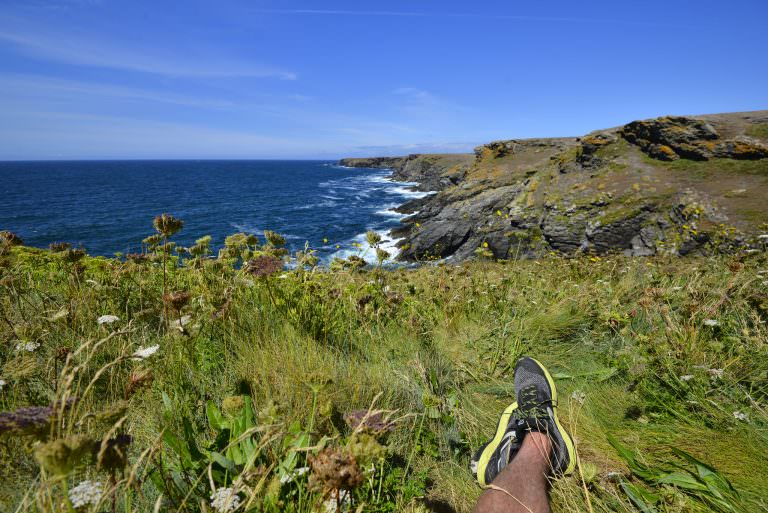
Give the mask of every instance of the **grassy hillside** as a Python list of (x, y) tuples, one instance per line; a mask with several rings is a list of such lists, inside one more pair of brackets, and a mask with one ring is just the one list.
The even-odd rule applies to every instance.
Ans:
[(154, 250), (122, 260), (91, 258), (63, 245), (47, 251), (16, 246), (7, 234), (0, 262), (0, 429), (0, 511), (76, 511), (95, 511), (211, 511), (212, 498), (222, 511), (230, 489), (234, 489), (238, 511), (470, 511), (480, 492), (468, 469), (470, 455), (491, 433), (499, 411), (513, 400), (512, 369), (520, 354), (530, 354), (550, 366), (561, 390), (561, 408), (578, 445), (580, 465), (576, 475), (552, 483), (554, 511), (765, 512), (768, 468), (768, 261), (763, 252), (704, 258), (555, 257), (505, 263), (483, 261), (387, 271), (361, 267), (353, 260), (322, 271), (305, 252), (297, 270), (283, 271), (275, 259), (284, 258), (280, 238), (271, 233), (265, 245), (245, 236), (233, 237), (218, 258), (207, 258), (207, 240), (172, 257), (160, 236), (148, 241)]
[[(476, 148), (474, 157), (465, 155), (413, 155), (399, 159), (389, 159), (380, 165), (394, 166), (393, 177), (428, 183), (427, 189), (440, 192), (427, 198), (415, 200), (406, 212), (414, 213), (396, 233), (403, 238), (400, 259), (420, 261), (447, 257), (462, 260), (473, 257), (479, 249), (499, 258), (538, 257), (553, 251), (567, 254), (624, 252), (629, 255), (644, 256), (663, 253), (681, 255), (728, 251), (734, 246), (754, 244), (756, 236), (764, 232), (768, 214), (764, 199), (768, 194), (768, 111), (686, 117), (665, 117), (629, 123), (621, 127), (599, 130), (582, 137), (496, 141)], [(375, 165), (380, 159), (350, 159), (349, 165)]]

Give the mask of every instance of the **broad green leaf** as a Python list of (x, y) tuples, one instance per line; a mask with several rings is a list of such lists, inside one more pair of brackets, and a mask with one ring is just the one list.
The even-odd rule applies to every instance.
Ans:
[(622, 488), (633, 504), (639, 508), (644, 513), (657, 513), (657, 510), (654, 505), (659, 502), (660, 498), (659, 496), (642, 488), (627, 482), (623, 481), (620, 484)]

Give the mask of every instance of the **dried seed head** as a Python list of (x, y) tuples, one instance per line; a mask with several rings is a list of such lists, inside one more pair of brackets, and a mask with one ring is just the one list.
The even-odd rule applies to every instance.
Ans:
[(267, 277), (283, 270), (283, 263), (280, 259), (270, 255), (260, 255), (249, 261), (244, 265), (243, 270), (248, 273), (256, 277)]
[(132, 441), (132, 436), (125, 434), (121, 434), (113, 438), (101, 441), (101, 444), (97, 444), (96, 449), (97, 450), (96, 457), (98, 468), (108, 471), (123, 470), (127, 464), (127, 453), (128, 447)]
[(172, 307), (174, 310), (179, 311), (188, 303), (191, 298), (191, 293), (184, 291), (176, 291), (163, 295), (163, 300), (166, 305)]
[(361, 484), (363, 480), (363, 475), (353, 455), (343, 449), (330, 447), (325, 449), (316, 456), (309, 456), (308, 459), (312, 472), (309, 482), (310, 488), (326, 492), (334, 490), (352, 490)]
[(62, 252), (67, 250), (71, 248), (71, 244), (66, 242), (55, 242), (50, 244), (49, 245), (49, 249), (53, 252)]
[(163, 213), (155, 217), (153, 223), (157, 232), (164, 237), (169, 237), (180, 231), (183, 227), (183, 221), (167, 213)]
[(149, 256), (145, 254), (139, 253), (129, 253), (125, 255), (127, 260), (135, 263), (140, 264), (147, 262), (149, 260)]
[(140, 389), (150, 384), (154, 378), (151, 369), (145, 369), (143, 370), (135, 370), (130, 375), (126, 387), (125, 394), (127, 398), (132, 396)]
[(12, 232), (8, 231), (0, 231), (0, 241), (4, 242), (10, 246), (17, 246), (23, 244), (23, 241), (19, 236)]
[(286, 241), (284, 237), (277, 233), (269, 230), (265, 230), (264, 233), (265, 238), (269, 244), (275, 247), (281, 247), (285, 245)]
[(381, 411), (355, 410), (345, 415), (345, 421), (353, 431), (368, 433), (374, 435), (379, 435), (393, 431), (396, 423), (392, 421)]

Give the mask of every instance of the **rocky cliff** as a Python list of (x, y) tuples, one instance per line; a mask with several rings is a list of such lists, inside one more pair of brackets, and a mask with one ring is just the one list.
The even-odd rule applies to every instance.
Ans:
[(347, 166), (392, 168), (395, 180), (418, 182), (421, 189), (438, 193), (401, 206), (402, 213), (419, 212), (405, 219), (393, 235), (402, 238), (400, 258), (408, 261), (450, 257), (459, 260), (475, 256), (502, 258), (536, 257), (553, 251), (568, 254), (583, 252), (598, 254), (620, 251), (628, 255), (649, 255), (661, 252), (683, 255), (729, 250), (736, 246), (765, 244), (768, 224), (768, 111), (702, 116), (668, 117), (632, 122), (620, 127), (593, 132), (583, 137), (497, 141), (475, 148), (475, 155), (412, 155), (397, 158), (345, 159), (340, 163)]

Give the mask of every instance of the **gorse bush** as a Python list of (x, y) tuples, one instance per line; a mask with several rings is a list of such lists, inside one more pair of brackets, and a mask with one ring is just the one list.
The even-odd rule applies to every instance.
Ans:
[[(231, 235), (216, 255), (207, 236), (186, 249), (171, 244), (182, 222), (166, 214), (155, 219), (156, 233), (145, 240), (145, 251), (118, 259), (94, 258), (64, 243), (45, 251), (23, 247), (16, 237), (3, 232), (0, 274), (0, 510), (25, 512), (182, 511), (470, 511), (480, 492), (469, 471), (470, 454), (491, 435), (499, 412), (513, 400), (512, 370), (520, 354), (531, 354), (549, 366), (561, 389), (561, 410), (577, 442), (579, 469), (574, 476), (553, 482), (551, 493), (554, 511), (764, 511), (768, 460), (768, 263), (763, 252), (695, 259), (559, 258), (509, 262), (480, 261), (461, 264), (386, 269), (366, 264), (359, 254), (323, 268), (309, 245), (291, 258), (277, 233)], [(371, 250), (381, 249), (376, 234), (368, 235)]]

